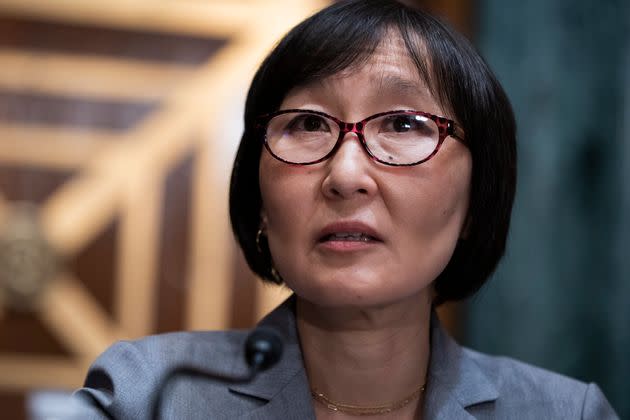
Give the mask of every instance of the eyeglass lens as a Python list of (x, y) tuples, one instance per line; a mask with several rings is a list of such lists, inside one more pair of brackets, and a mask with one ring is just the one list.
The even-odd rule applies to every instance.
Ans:
[[(425, 116), (408, 112), (382, 115), (366, 122), (363, 132), (367, 149), (376, 159), (387, 164), (411, 164), (422, 161), (431, 155), (438, 145), (440, 133), (437, 125), (432, 119)], [(278, 115), (269, 121), (266, 133), (266, 141), (273, 154), (283, 160), (297, 164), (314, 162), (321, 159), (331, 152), (339, 138), (340, 130), (338, 123), (324, 116), (306, 112), (291, 112)]]

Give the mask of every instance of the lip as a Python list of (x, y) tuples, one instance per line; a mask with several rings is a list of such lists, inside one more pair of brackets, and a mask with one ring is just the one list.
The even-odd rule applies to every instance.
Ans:
[[(360, 221), (339, 221), (327, 225), (321, 230), (318, 233), (315, 239), (317, 244), (324, 245), (327, 247), (347, 249), (364, 248), (364, 247), (383, 242), (383, 237), (377, 230), (368, 224)], [(346, 241), (342, 240), (330, 241), (323, 241), (323, 238), (329, 235), (342, 232), (345, 233), (360, 233), (368, 235), (373, 238), (373, 240), (364, 242), (360, 241), (354, 241), (350, 240)]]

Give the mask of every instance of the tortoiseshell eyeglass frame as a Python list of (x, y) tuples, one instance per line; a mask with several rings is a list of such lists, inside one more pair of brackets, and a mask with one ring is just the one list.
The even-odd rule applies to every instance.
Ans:
[[(270, 154), (276, 159), (285, 163), (293, 165), (312, 165), (326, 160), (335, 154), (341, 144), (343, 139), (347, 133), (355, 133), (359, 139), (362, 146), (371, 159), (380, 163), (390, 166), (414, 166), (427, 161), (437, 154), (446, 137), (450, 136), (461, 142), (462, 144), (467, 145), (463, 129), (450, 119), (421, 111), (411, 110), (395, 110), (378, 113), (370, 116), (360, 121), (352, 123), (342, 121), (335, 117), (320, 111), (305, 109), (286, 109), (259, 116), (256, 120), (256, 128), (264, 132), (263, 139), (265, 147)], [(408, 163), (393, 163), (381, 160), (372, 154), (367, 145), (364, 134), (364, 128), (366, 123), (373, 119), (392, 114), (419, 115), (431, 119), (438, 127), (439, 138), (436, 146), (432, 153), (425, 158), (416, 162)], [(323, 157), (313, 161), (303, 162), (294, 162), (288, 161), (276, 155), (271, 149), (268, 143), (266, 134), (268, 124), (274, 117), (289, 113), (307, 113), (321, 116), (331, 120), (338, 124), (340, 130), (338, 139), (332, 149)]]

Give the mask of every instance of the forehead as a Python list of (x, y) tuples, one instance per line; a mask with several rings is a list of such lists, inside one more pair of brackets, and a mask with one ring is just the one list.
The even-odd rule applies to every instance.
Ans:
[[(397, 76), (401, 79), (405, 79), (414, 85), (425, 87), (425, 81), (421, 78), (420, 73), (410, 54), (409, 50), (401, 35), (397, 32), (389, 30), (373, 51), (366, 56), (368, 57), (355, 64), (330, 77), (329, 79), (349, 77), (361, 71), (370, 76), (371, 80), (375, 82), (379, 82), (386, 81), (387, 77)], [(422, 58), (428, 62), (424, 43), (420, 42)]]
[[(348, 102), (351, 98), (354, 102), (359, 101), (368, 104), (381, 105), (385, 107), (394, 105), (411, 107), (438, 114), (443, 114), (426, 81), (422, 78), (420, 70), (412, 58), (403, 38), (396, 32), (390, 31), (367, 57), (359, 62), (351, 65), (339, 72), (327, 77), (293, 89), (288, 94), (283, 106), (293, 105), (298, 106), (303, 102), (311, 100), (341, 103)], [(420, 42), (418, 50), (423, 54), (422, 58), (428, 67), (429, 61), (425, 52), (424, 43)]]

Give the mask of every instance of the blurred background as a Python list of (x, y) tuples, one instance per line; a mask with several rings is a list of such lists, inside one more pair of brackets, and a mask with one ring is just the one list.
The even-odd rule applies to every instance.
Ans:
[[(0, 405), (5, 419), (32, 418), (38, 404), (50, 405), (56, 395), (79, 387), (89, 363), (113, 341), (180, 329), (248, 328), (286, 296), (287, 290), (262, 286), (251, 274), (233, 240), (228, 221), (227, 196), (230, 167), (241, 131), (244, 96), (254, 71), (268, 50), (291, 26), (328, 3), (322, 0), (153, 0), (64, 1), (0, 0)], [(439, 15), (473, 40), (503, 83), (513, 103), (519, 126), (519, 183), (508, 252), (494, 278), (469, 302), (441, 307), (440, 316), (461, 342), (487, 353), (507, 355), (585, 380), (598, 382), (622, 418), (630, 418), (630, 281), (630, 45), (630, 4), (626, 1), (544, 0), (408, 0)]]

